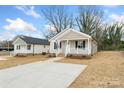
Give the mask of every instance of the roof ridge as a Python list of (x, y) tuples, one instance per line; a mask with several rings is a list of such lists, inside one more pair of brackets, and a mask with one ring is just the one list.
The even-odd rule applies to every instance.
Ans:
[(40, 38), (28, 36), (24, 35), (20, 35), (19, 37), (24, 37), (36, 39), (47, 40), (47, 39)]

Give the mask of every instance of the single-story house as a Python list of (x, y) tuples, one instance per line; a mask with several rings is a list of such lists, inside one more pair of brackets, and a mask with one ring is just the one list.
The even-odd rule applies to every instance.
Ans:
[(16, 38), (13, 40), (14, 49), (13, 53), (14, 55), (21, 54), (42, 54), (43, 52), (48, 53), (49, 51), (49, 45), (50, 45), (48, 40), (44, 39), (35, 38), (33, 37), (25, 36), (21, 35), (21, 36), (14, 37)]
[(59, 33), (49, 40), (50, 42), (50, 53), (55, 53), (57, 57), (60, 54), (64, 54), (65, 56), (72, 55), (79, 55), (86, 56), (90, 56), (97, 52), (97, 42), (90, 36), (84, 33), (77, 31), (73, 29), (67, 29)]

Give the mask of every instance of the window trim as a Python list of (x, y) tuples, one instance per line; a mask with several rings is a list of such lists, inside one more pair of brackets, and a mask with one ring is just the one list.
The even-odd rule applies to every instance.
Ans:
[(20, 45), (17, 45), (16, 48), (16, 50), (20, 50)]
[[(75, 47), (80, 49), (85, 49), (86, 48), (86, 41), (84, 40), (83, 41), (76, 41), (77, 42), (77, 45), (75, 45)], [(75, 44), (76, 44), (76, 43)], [(76, 46), (77, 46), (77, 47)]]
[(57, 44), (58, 43), (54, 42), (54, 47), (55, 51), (57, 48)]

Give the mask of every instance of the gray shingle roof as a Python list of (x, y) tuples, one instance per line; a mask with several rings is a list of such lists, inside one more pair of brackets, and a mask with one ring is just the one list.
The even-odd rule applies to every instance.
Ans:
[(26, 42), (27, 44), (31, 44), (44, 45), (49, 45), (50, 44), (48, 40), (47, 39), (43, 39), (37, 38), (26, 36), (19, 36), (19, 38), (20, 38)]

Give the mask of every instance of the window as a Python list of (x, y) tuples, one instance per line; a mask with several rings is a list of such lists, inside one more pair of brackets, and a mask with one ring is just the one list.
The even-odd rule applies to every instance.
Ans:
[(83, 44), (82, 41), (78, 41), (78, 48), (83, 48)]
[(60, 41), (60, 49), (62, 47), (62, 43)]
[(85, 41), (83, 41), (83, 48), (85, 48)]
[(85, 41), (76, 41), (75, 44), (75, 48), (85, 48)]
[(31, 50), (31, 45), (27, 45), (27, 50)]
[(19, 48), (18, 49), (20, 50), (20, 45), (18, 46)]
[(54, 49), (57, 49), (57, 44), (58, 43), (54, 42)]
[(20, 45), (17, 45), (16, 48), (18, 50), (20, 50)]
[(75, 48), (77, 48), (78, 41), (75, 41)]

